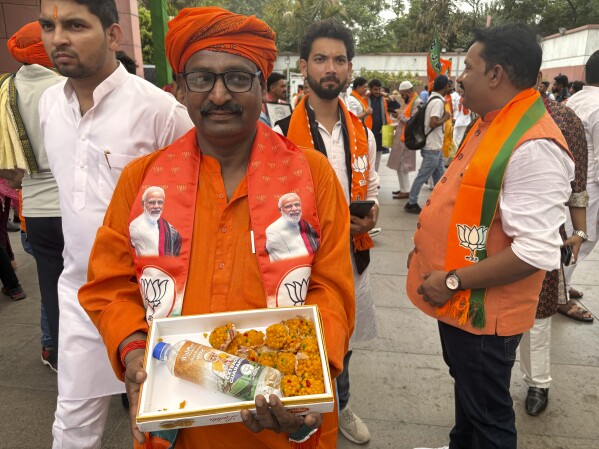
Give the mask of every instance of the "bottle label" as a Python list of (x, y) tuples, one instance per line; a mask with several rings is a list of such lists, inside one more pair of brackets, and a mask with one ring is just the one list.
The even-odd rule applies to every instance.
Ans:
[(178, 377), (216, 390), (228, 395), (244, 400), (253, 400), (256, 394), (264, 394), (277, 393), (278, 389), (276, 384), (272, 386), (268, 385), (260, 385), (261, 377), (270, 378), (267, 371), (262, 377), (263, 371), (273, 369), (209, 347), (189, 341), (186, 341), (182, 346), (178, 354), (174, 368), (174, 375)]

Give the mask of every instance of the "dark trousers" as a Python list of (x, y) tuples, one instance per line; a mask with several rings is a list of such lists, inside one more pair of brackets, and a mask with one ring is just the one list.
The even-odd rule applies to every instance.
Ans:
[(63, 258), (64, 241), (60, 217), (25, 217), (27, 236), (32, 248), (36, 262), (42, 303), (47, 317), (50, 334), (55, 349), (58, 349), (59, 335), (59, 311), (57, 285), (59, 277), (62, 272), (64, 263)]
[(19, 281), (12, 266), (11, 261), (14, 257), (8, 236), (7, 228), (7, 224), (9, 216), (11, 199), (5, 196), (3, 208), (0, 204), (0, 280), (5, 288), (9, 290), (16, 288), (20, 286)]
[(350, 350), (345, 354), (343, 364), (344, 364), (344, 368), (341, 374), (336, 378), (338, 398), (339, 402), (339, 410), (343, 410), (347, 406), (350, 396), (349, 365), (350, 359), (352, 354), (352, 350)]
[(455, 425), (450, 434), (450, 449), (517, 449), (517, 435), (512, 400), (509, 389), (512, 369), (521, 335), (502, 337), (494, 335), (475, 335), (439, 321), (439, 329), (444, 359), (455, 382), (454, 390), (455, 396)]

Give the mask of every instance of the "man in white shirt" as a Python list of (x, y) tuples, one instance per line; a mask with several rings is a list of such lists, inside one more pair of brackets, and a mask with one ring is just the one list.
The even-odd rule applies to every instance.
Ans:
[[(593, 317), (589, 312), (582, 309), (573, 303), (572, 299), (582, 297), (582, 293), (572, 289), (570, 284), (573, 273), (577, 266), (591, 253), (599, 238), (599, 51), (595, 51), (589, 58), (585, 66), (586, 85), (578, 92), (568, 99), (567, 105), (578, 115), (584, 125), (588, 149), (588, 161), (587, 190), (589, 197), (589, 202), (586, 210), (587, 232), (586, 238), (580, 249), (576, 263), (564, 267), (564, 272), (569, 299), (568, 304), (557, 307), (560, 313), (573, 318), (579, 317), (581, 321), (591, 322)], [(570, 219), (566, 223), (566, 231), (569, 236), (580, 232), (573, 227)]]
[[(29, 157), (35, 161), (36, 168), (26, 175), (23, 167), (3, 167), (11, 176), (16, 188), (20, 182), (22, 197), (22, 211), (26, 224), (26, 237), (30, 244), (36, 264), (41, 297), (41, 361), (55, 372), (57, 368), (57, 360), (59, 317), (57, 283), (63, 267), (63, 259), (62, 254), (64, 246), (60, 214), (58, 188), (50, 170), (39, 124), (39, 115), (38, 108), (40, 97), (47, 88), (61, 81), (62, 77), (52, 70), (52, 63), (45, 51), (41, 39), (41, 29), (38, 22), (33, 22), (24, 26), (11, 37), (8, 45), (9, 51), (15, 60), (24, 64), (13, 76), (17, 108), (13, 111), (13, 115), (18, 114), (19, 118), (15, 123), (20, 122), (26, 137), (26, 145), (31, 153)], [(10, 145), (14, 148), (23, 146), (23, 143), (8, 139), (0, 142), (0, 148)], [(15, 133), (15, 140), (20, 137)]]
[[(285, 135), (292, 141), (309, 133), (315, 148), (327, 156), (343, 189), (348, 204), (353, 200), (374, 200), (375, 204), (365, 218), (351, 216), (350, 232), (352, 236), (352, 259), (356, 305), (356, 319), (354, 332), (350, 341), (350, 349), (344, 359), (344, 370), (337, 379), (339, 406), (339, 429), (344, 436), (354, 443), (363, 444), (371, 440), (367, 425), (348, 408), (349, 395), (349, 365), (352, 342), (374, 339), (377, 334), (373, 296), (368, 268), (370, 260), (369, 249), (374, 246), (367, 232), (374, 228), (378, 215), (378, 192), (379, 178), (374, 168), (376, 156), (376, 143), (373, 135), (358, 118), (349, 113), (339, 96), (351, 74), (352, 60), (355, 53), (352, 33), (337, 21), (330, 19), (313, 23), (300, 42), (300, 69), (311, 91), (296, 108), (290, 118), (281, 121), (272, 129)], [(356, 192), (365, 192), (365, 196), (357, 197)]]
[(352, 84), (352, 92), (347, 96), (346, 103), (348, 110), (355, 114), (360, 119), (363, 121), (368, 117), (372, 115), (372, 108), (369, 107), (366, 98), (366, 93), (368, 89), (368, 82), (366, 78), (360, 76), (355, 78)]
[(114, 57), (122, 37), (115, 0), (96, 1), (88, 0), (42, 0), (40, 20), (44, 45), (58, 71), (69, 79), (47, 89), (40, 101), (40, 122), (50, 166), (58, 185), (65, 243), (64, 268), (58, 283), (60, 314), (58, 369), (58, 396), (53, 433), (53, 449), (70, 448), (99, 448), (108, 410), (110, 395), (124, 393), (124, 384), (115, 378), (103, 343), (95, 327), (79, 304), (77, 294), (79, 287), (86, 282), (88, 261), (97, 230), (101, 224), (116, 183), (124, 166), (135, 158), (165, 146), (193, 127), (186, 110), (172, 96), (128, 72)]
[(425, 121), (426, 145), (421, 149), (422, 162), (421, 166), (411, 188), (408, 201), (404, 207), (404, 210), (410, 213), (419, 214), (421, 209), (418, 203), (418, 198), (421, 188), (428, 180), (432, 176), (434, 186), (440, 180), (445, 170), (442, 151), (444, 138), (444, 124), (447, 120), (451, 120), (451, 115), (445, 109), (445, 97), (449, 90), (449, 81), (446, 75), (440, 75), (435, 78), (432, 92), (426, 104)]

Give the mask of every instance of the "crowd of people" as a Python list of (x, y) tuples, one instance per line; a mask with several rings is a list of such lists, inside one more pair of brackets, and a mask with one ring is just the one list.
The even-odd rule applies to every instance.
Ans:
[[(272, 71), (277, 55), (274, 31), (263, 21), (215, 7), (185, 8), (170, 22), (164, 44), (174, 81), (162, 90), (135, 75), (136, 63), (118, 50), (123, 38), (115, 0), (42, 0), (39, 21), (25, 25), (8, 41), (9, 53), (23, 68), (0, 79), (0, 177), (22, 194), (22, 242), (35, 259), (41, 292), (42, 362), (57, 372), (58, 392), (53, 429), (53, 449), (100, 448), (111, 396), (120, 393), (129, 414), (135, 447), (188, 448), (335, 448), (338, 432), (357, 445), (371, 441), (368, 426), (349, 406), (352, 344), (378, 337), (370, 268), (379, 211), (379, 169), (383, 154), (389, 151), (388, 166), (397, 172), (399, 186), (392, 198), (407, 200), (403, 210), (419, 216), (409, 257), (406, 293), (416, 308), (438, 321), (443, 357), (455, 382), (455, 420), (447, 448), (517, 449), (517, 434), (509, 381), (519, 345), (527, 393), (525, 410), (536, 417), (548, 406), (551, 316), (559, 312), (577, 321), (592, 322), (594, 317), (576, 301), (584, 294), (570, 285), (574, 269), (591, 253), (598, 238), (599, 50), (586, 62), (586, 84), (557, 76), (550, 95), (540, 72), (542, 50), (530, 28), (514, 24), (474, 31), (463, 72), (454, 81), (441, 74), (419, 91), (408, 79), (395, 86), (351, 74), (356, 45), (350, 29), (334, 19), (313, 22), (301, 39), (299, 67), (305, 84), (289, 99), (286, 76)], [(243, 409), (238, 423), (141, 433), (135, 420), (141, 384), (148, 378), (143, 366), (148, 329), (153, 318), (304, 304), (317, 304), (322, 316), (330, 373), (335, 382), (335, 411), (292, 415), (276, 395), (255, 397), (255, 414)], [(5, 200), (0, 222), (0, 275), (3, 293), (15, 301), (26, 297), (15, 273), (6, 229), (11, 191), (0, 190)], [(407, 126), (421, 112), (425, 142), (419, 152), (420, 166), (411, 184), (419, 153), (406, 145)], [(174, 282), (159, 302), (152, 302), (139, 286), (153, 282)], [(364, 217), (350, 214), (349, 204), (369, 200), (372, 208)], [(310, 285), (299, 297), (280, 287), (282, 281)], [(269, 116), (268, 104), (287, 105), (289, 112), (284, 118)], [(422, 186), (432, 182), (433, 191), (422, 207), (418, 201)]]

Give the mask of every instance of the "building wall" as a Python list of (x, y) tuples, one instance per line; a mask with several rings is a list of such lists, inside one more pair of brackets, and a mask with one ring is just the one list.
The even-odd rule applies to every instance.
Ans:
[[(24, 25), (39, 18), (40, 0), (0, 0), (0, 73), (17, 71), (20, 66), (8, 52), (6, 44), (9, 38)], [(121, 49), (135, 59), (139, 67), (138, 74), (143, 75), (142, 57), (137, 4), (137, 0), (116, 0), (120, 18), (120, 23), (124, 33)]]

